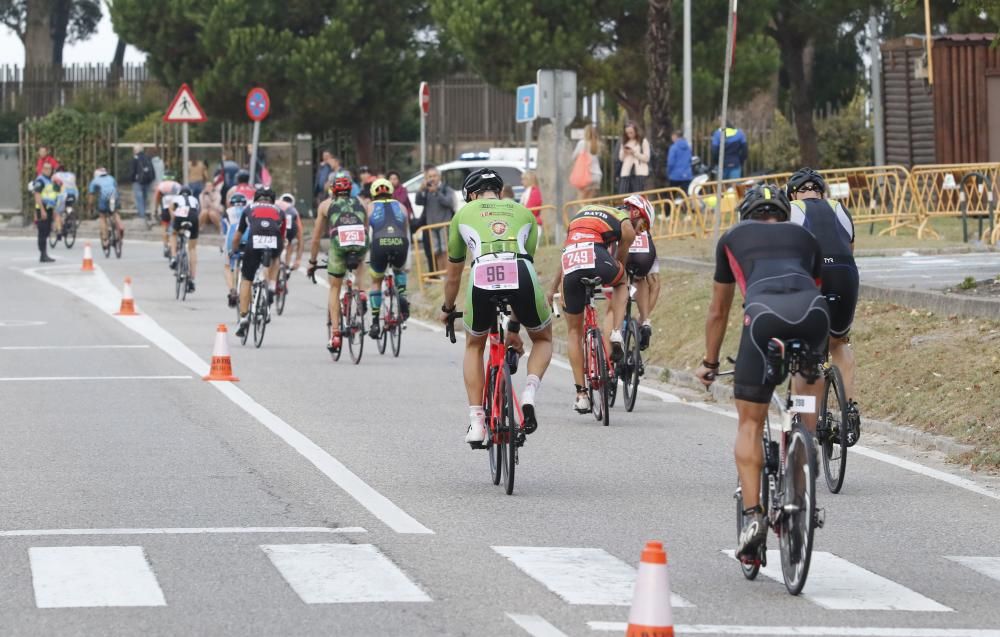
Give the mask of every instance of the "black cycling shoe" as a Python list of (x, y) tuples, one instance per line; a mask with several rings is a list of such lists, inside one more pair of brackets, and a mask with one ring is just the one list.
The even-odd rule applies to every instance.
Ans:
[(195, 290), (195, 284), (194, 280), (190, 279), (188, 279), (187, 284), (187, 292), (192, 294)]
[(739, 540), (740, 545), (736, 553), (737, 560), (745, 561), (754, 561), (759, 559), (760, 547), (765, 544), (768, 527), (768, 519), (759, 505), (751, 509), (744, 510), (744, 523)]
[(399, 298), (400, 311), (403, 321), (406, 321), (409, 317), (409, 302), (406, 296), (400, 295)]
[(175, 258), (171, 258), (169, 262), (169, 267), (172, 271), (177, 269), (177, 259)]
[(651, 325), (645, 325), (645, 324), (640, 327), (639, 336), (639, 347), (641, 351), (645, 351), (648, 347), (650, 342), (652, 331)]
[(524, 429), (524, 433), (529, 435), (533, 433), (537, 430), (538, 426), (537, 420), (535, 414), (535, 409), (533, 404), (522, 404), (522, 410)]
[(860, 415), (857, 404), (854, 400), (850, 401), (848, 409), (847, 446), (852, 447), (857, 443), (860, 437)]
[(244, 337), (247, 333), (250, 325), (249, 316), (245, 316), (240, 319), (239, 325), (235, 333), (236, 337), (240, 338)]
[(268, 289), (267, 292), (267, 299), (268, 305), (272, 305), (274, 301), (275, 296), (275, 292), (272, 290)]
[(51, 263), (56, 261), (55, 259), (51, 257), (46, 254), (44, 254), (40, 256), (39, 262), (42, 263)]
[(235, 308), (238, 303), (238, 295), (235, 290), (230, 290), (228, 294), (227, 300), (229, 308)]
[(170, 250), (169, 246), (165, 245), (164, 244), (164, 249), (163, 251), (164, 257), (169, 259), (170, 257)]
[(380, 324), (376, 318), (371, 325), (369, 331), (369, 336), (373, 339), (379, 339), (381, 335)]

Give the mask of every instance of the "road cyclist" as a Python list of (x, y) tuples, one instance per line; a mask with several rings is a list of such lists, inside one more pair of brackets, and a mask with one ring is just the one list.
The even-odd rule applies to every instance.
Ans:
[(169, 237), (171, 218), (171, 207), (174, 197), (180, 193), (182, 186), (176, 179), (174, 173), (168, 171), (164, 173), (163, 179), (157, 184), (154, 196), (154, 209), (160, 210), (160, 221), (163, 228), (163, 235), (164, 257), (170, 259), (170, 241)]
[(281, 256), (276, 290), (277, 300), (277, 311), (280, 315), (283, 311), (288, 292), (288, 282), (292, 272), (297, 271), (301, 264), (303, 249), (303, 232), (301, 215), (295, 206), (295, 196), (290, 193), (284, 193), (278, 197), (277, 205), (285, 215), (286, 230), (284, 251)]
[[(371, 308), (372, 320), (369, 335), (374, 339), (381, 338), (380, 314), (383, 300), (382, 286), (387, 269), (392, 268), (393, 282), (398, 301), (398, 313), (404, 322), (409, 314), (409, 304), (406, 296), (407, 276), (405, 269), (409, 248), (409, 227), (406, 212), (398, 201), (393, 198), (393, 186), (387, 179), (380, 178), (372, 182), (370, 189), (372, 197), (371, 208), (368, 219), (371, 245), (369, 259), (369, 268), (372, 281), (368, 297)], [(396, 314), (396, 308), (387, 308), (390, 313)]]
[(88, 186), (88, 193), (94, 200), (100, 220), (100, 235), (102, 248), (107, 256), (110, 252), (110, 248), (114, 246), (116, 255), (120, 257), (124, 230), (119, 213), (119, 198), (116, 179), (103, 167), (99, 167), (94, 171), (93, 178)]
[[(71, 247), (75, 239), (75, 232), (80, 219), (75, 216), (75, 205), (80, 195), (76, 180), (76, 175), (65, 166), (60, 166), (51, 177), (58, 190), (57, 204), (55, 210), (56, 234), (53, 241), (50, 237), (50, 246), (54, 248), (59, 239), (65, 239), (67, 247)], [(73, 233), (72, 239), (66, 237)]]
[[(656, 306), (660, 292), (659, 263), (656, 247), (650, 229), (638, 234), (629, 249), (629, 255), (625, 265), (630, 277), (630, 293), (634, 298), (638, 310), (639, 338), (639, 349), (643, 351), (647, 349), (650, 343), (652, 332), (651, 315)], [(639, 195), (634, 195), (626, 199), (626, 205), (631, 197), (643, 197)]]
[(242, 193), (234, 192), (230, 194), (228, 204), (222, 217), (222, 226), (224, 230), (224, 278), (227, 291), (228, 289), (227, 301), (229, 308), (238, 308), (239, 298), (237, 279), (239, 275), (238, 266), (245, 242), (245, 237), (241, 237), (239, 242), (233, 243), (245, 208), (248, 204), (248, 200)]
[(229, 248), (233, 253), (239, 250), (241, 241), (246, 233), (246, 247), (242, 254), (241, 279), (239, 290), (239, 305), (240, 319), (236, 334), (237, 338), (244, 338), (250, 326), (249, 310), (251, 299), (251, 286), (259, 267), (266, 268), (268, 306), (273, 301), (280, 256), (283, 249), (285, 226), (284, 214), (275, 204), (275, 192), (266, 186), (255, 190), (253, 203), (244, 210)]
[(172, 230), (169, 239), (170, 259), (169, 266), (172, 270), (176, 270), (178, 265), (177, 252), (177, 235), (185, 228), (189, 234), (187, 246), (189, 271), (186, 278), (186, 293), (195, 292), (195, 281), (197, 266), (197, 245), (199, 234), (199, 226), (200, 206), (198, 198), (194, 196), (190, 188), (184, 186), (172, 199), (170, 205), (170, 222)]
[(527, 366), (527, 378), (520, 402), (525, 433), (534, 433), (538, 425), (535, 403), (540, 384), (552, 356), (551, 302), (547, 302), (533, 264), (538, 238), (537, 220), (528, 209), (514, 201), (499, 199), (504, 186), (502, 178), (492, 169), (482, 168), (470, 172), (462, 185), (466, 203), (454, 216), (448, 230), (448, 255), (444, 299), (439, 320), (447, 326), (456, 309), (456, 301), (466, 260), (471, 257), (472, 271), (466, 291), (463, 318), (466, 335), (463, 374), (469, 409), (469, 426), (464, 440), (474, 448), (481, 448), (486, 436), (485, 416), (483, 401), (485, 381), (484, 354), (489, 336), (496, 323), (498, 298), (503, 297), (511, 312), (506, 333), (506, 345), (520, 352), (524, 348), (518, 331), (523, 324), (533, 343)]

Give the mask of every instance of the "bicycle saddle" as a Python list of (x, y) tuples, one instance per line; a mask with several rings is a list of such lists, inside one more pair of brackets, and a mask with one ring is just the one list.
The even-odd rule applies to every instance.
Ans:
[(580, 280), (580, 281), (584, 286), (589, 287), (603, 287), (603, 280), (599, 277), (587, 277)]

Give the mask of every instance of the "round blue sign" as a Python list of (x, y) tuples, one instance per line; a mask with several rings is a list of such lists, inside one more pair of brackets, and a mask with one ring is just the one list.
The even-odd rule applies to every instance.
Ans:
[(246, 111), (249, 117), (252, 121), (259, 122), (266, 118), (269, 113), (270, 107), (270, 101), (267, 91), (262, 88), (259, 87), (251, 89), (246, 98)]

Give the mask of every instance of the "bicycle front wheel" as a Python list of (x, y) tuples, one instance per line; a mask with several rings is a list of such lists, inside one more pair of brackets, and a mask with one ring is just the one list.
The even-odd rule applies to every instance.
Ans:
[(825, 379), (825, 386), (820, 408), (818, 431), (824, 475), (830, 492), (836, 494), (841, 490), (845, 476), (847, 455), (848, 407), (842, 377), (838, 368), (834, 365), (829, 369)]
[(637, 396), (637, 391), (639, 383), (641, 366), (642, 366), (637, 322), (632, 318), (628, 323), (624, 336), (624, 351), (625, 355), (622, 367), (621, 380), (622, 380), (626, 411), (631, 412), (634, 408)]
[(267, 323), (268, 307), (267, 291), (264, 285), (258, 285), (254, 300), (253, 319), (253, 323), (254, 343), (256, 348), (260, 348), (263, 342)]
[[(762, 565), (766, 554), (766, 546), (761, 546), (760, 553), (760, 559), (752, 562), (746, 562), (740, 561), (741, 566), (741, 570), (745, 578), (749, 580), (754, 580), (757, 576)], [(743, 531), (744, 520), (743, 510), (747, 509), (742, 495), (742, 487), (738, 485), (735, 497), (736, 501), (737, 541)], [(769, 493), (766, 470), (766, 468), (761, 471), (759, 487), (759, 503), (766, 515), (768, 511), (769, 499)]]
[(813, 437), (800, 423), (796, 423), (788, 436), (786, 460), (781, 480), (780, 502), (781, 506), (780, 519), (781, 531), (779, 537), (782, 572), (785, 585), (790, 594), (797, 595), (801, 592), (807, 579), (811, 558), (816, 517), (815, 486), (815, 452)]

